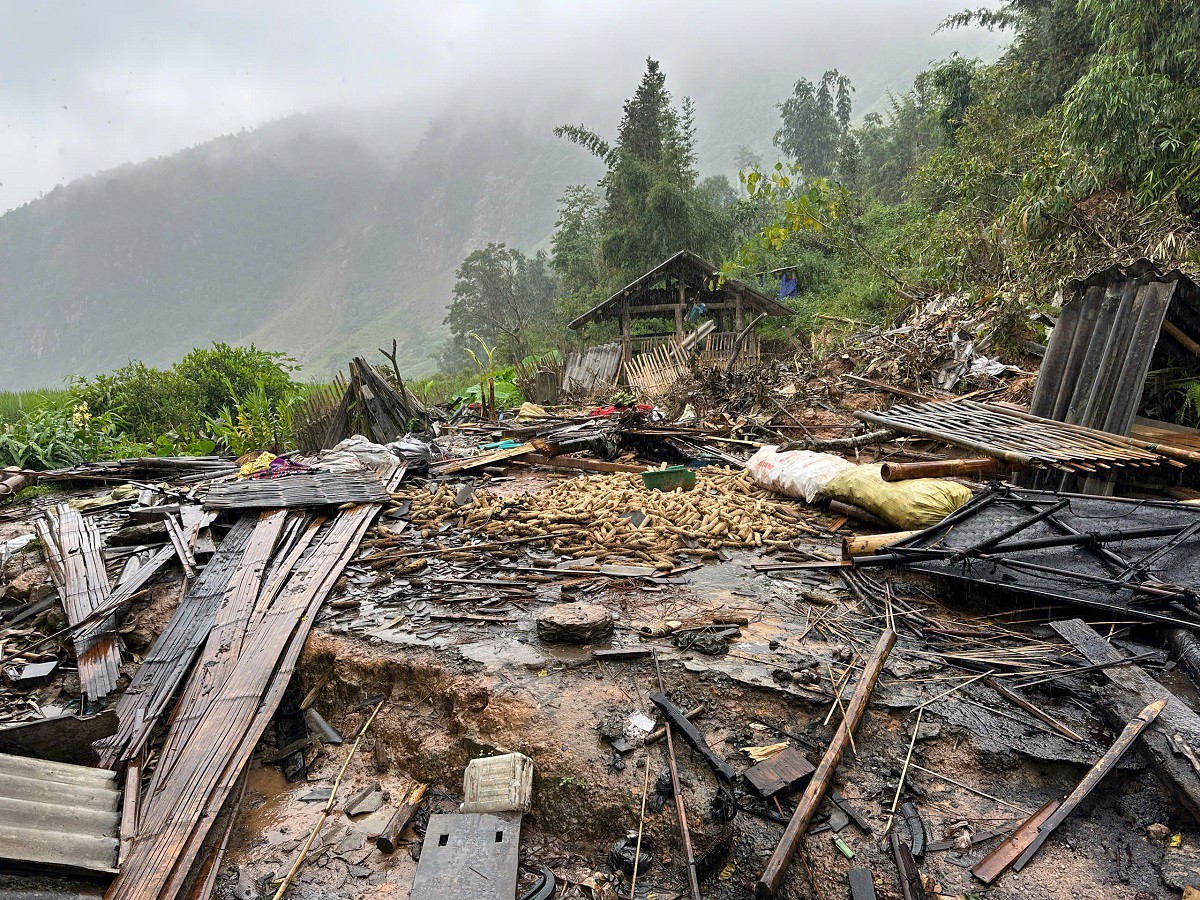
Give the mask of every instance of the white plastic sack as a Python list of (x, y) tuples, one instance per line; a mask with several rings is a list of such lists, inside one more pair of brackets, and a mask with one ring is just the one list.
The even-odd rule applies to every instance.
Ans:
[(343, 440), (331, 450), (322, 451), (319, 456), (317, 465), (324, 470), (339, 474), (350, 474), (368, 469), (378, 469), (395, 462), (396, 458), (386, 447), (370, 441), (362, 435), (354, 435)]
[(833, 477), (856, 466), (839, 456), (803, 450), (779, 452), (777, 446), (764, 446), (746, 462), (746, 470), (752, 480), (759, 485), (785, 495), (803, 500), (808, 503), (824, 498), (824, 487)]

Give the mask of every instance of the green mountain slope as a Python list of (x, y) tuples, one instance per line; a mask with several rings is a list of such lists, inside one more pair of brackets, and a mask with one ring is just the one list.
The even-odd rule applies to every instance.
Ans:
[[(442, 322), (458, 262), (488, 241), (503, 241), (526, 251), (545, 246), (554, 226), (557, 199), (568, 184), (595, 182), (603, 168), (582, 150), (552, 136), (554, 124), (583, 121), (611, 135), (619, 118), (620, 100), (636, 84), (636, 73), (627, 79), (597, 82), (599, 96), (578, 97), (562, 86), (548, 85), (507, 98), (508, 112), (481, 96), (445, 108), (421, 134), (419, 113), (401, 107), (292, 117), (165, 157), (83, 178), (0, 217), (0, 317), (6, 353), (0, 354), (0, 391), (58, 385), (70, 374), (92, 375), (137, 359), (161, 366), (210, 341), (250, 342), (296, 356), (308, 377), (325, 377), (342, 367), (351, 355), (400, 340), (402, 365), (413, 375), (429, 371), (444, 333)], [(738, 150), (745, 146), (772, 162), (771, 136), (779, 123), (775, 107), (799, 76), (820, 77), (821, 63), (785, 55), (712, 60), (703, 77), (684, 87), (667, 78), (674, 94), (695, 93), (700, 170), (735, 175)], [(930, 38), (897, 46), (849, 73), (859, 87), (855, 110), (868, 110), (890, 90), (902, 90), (928, 59), (950, 52), (944, 39)], [(995, 51), (997, 36), (966, 32), (955, 45), (986, 56)]]
[(435, 122), (400, 165), (387, 165), (356, 141), (323, 134), (320, 119), (300, 118), (206, 144), (179, 154), (80, 180), (0, 218), (0, 312), (10, 352), (0, 356), (0, 384), (10, 390), (56, 383), (68, 375), (98, 373), (137, 357), (153, 364), (169, 363), (193, 346), (215, 340), (250, 342), (295, 354), (309, 375), (324, 376), (341, 367), (349, 355), (399, 338), (404, 348), (402, 358), (413, 372), (430, 368), (456, 265), (472, 249), (492, 239), (529, 247), (545, 240), (554, 222), (556, 201), (565, 184), (595, 179), (598, 167), (543, 129), (531, 129), (504, 118), (447, 115)]

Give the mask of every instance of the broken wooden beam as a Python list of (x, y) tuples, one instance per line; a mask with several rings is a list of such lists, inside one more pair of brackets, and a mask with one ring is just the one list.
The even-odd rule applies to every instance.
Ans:
[(1169, 795), (1176, 797), (1196, 821), (1200, 821), (1200, 779), (1191, 764), (1172, 747), (1171, 735), (1180, 734), (1190, 746), (1200, 747), (1200, 717), (1118, 648), (1110, 644), (1080, 619), (1053, 621), (1051, 627), (1093, 665), (1089, 668), (1099, 668), (1114, 686), (1114, 690), (1093, 692), (1093, 701), (1115, 727), (1129, 721), (1145, 703), (1161, 699), (1167, 700), (1165, 708), (1152, 727), (1142, 734), (1142, 743), (1154, 773)]
[(1000, 875), (1022, 854), (1036, 836), (1039, 828), (1058, 808), (1061, 803), (1060, 799), (1051, 799), (1024, 821), (999, 845), (973, 866), (971, 870), (975, 877), (987, 884), (991, 884)]
[(420, 805), (427, 789), (427, 785), (422, 783), (415, 786), (411, 789), (375, 840), (376, 845), (380, 851), (386, 854), (391, 854), (397, 849), (405, 829)]
[(773, 853), (757, 883), (757, 892), (759, 897), (774, 897), (781, 885), (788, 866), (833, 779), (835, 771), (855, 729), (865, 715), (871, 693), (896, 639), (896, 633), (888, 628), (881, 635), (865, 665), (843, 719), (801, 798), (780, 842)]
[[(1166, 700), (1157, 700), (1147, 705), (1127, 724), (1111, 747), (1107, 750), (1072, 791), (1047, 814), (1044, 806), (1018, 828), (1019, 838), (1004, 843), (980, 862), (972, 871), (979, 870), (993, 880), (1010, 865), (1016, 871), (1020, 871), (1032, 858), (1052, 833), (1087, 797), (1107, 774), (1113, 769), (1138, 737), (1161, 713), (1166, 704)], [(1031, 823), (1039, 819), (1039, 823), (1035, 826)], [(984, 876), (976, 873), (982, 880)]]
[(1114, 743), (1052, 814), (1039, 827), (1036, 836), (1013, 864), (1014, 870), (1019, 871), (1026, 865), (1049, 836), (1091, 792), (1115, 766), (1141, 733), (1161, 712), (1166, 704), (1166, 700), (1157, 700), (1147, 705), (1125, 728)]
[(662, 712), (670, 726), (678, 731), (692, 747), (707, 763), (719, 777), (731, 782), (737, 775), (736, 770), (714, 752), (694, 725), (689, 721), (685, 712), (673, 703), (662, 692), (654, 692), (649, 695), (650, 700)]

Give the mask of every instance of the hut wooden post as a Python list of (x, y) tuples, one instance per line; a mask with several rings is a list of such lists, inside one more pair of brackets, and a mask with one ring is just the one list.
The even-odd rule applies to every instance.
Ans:
[(622, 353), (622, 366), (628, 365), (632, 357), (631, 338), (631, 323), (629, 298), (626, 296), (621, 299), (619, 324)]
[(675, 320), (676, 334), (679, 339), (684, 338), (684, 310), (686, 303), (686, 298), (685, 287), (681, 279), (677, 285), (678, 297), (678, 302), (675, 308)]
[(742, 296), (740, 292), (735, 294), (734, 308), (735, 312), (735, 324), (734, 332), (740, 334), (744, 328), (744, 314)]

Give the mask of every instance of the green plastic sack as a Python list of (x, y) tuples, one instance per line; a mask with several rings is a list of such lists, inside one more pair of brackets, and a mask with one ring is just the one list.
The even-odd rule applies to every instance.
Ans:
[(902, 530), (916, 530), (936, 524), (973, 498), (970, 489), (956, 482), (929, 478), (890, 482), (882, 481), (880, 464), (858, 466), (838, 474), (825, 485), (824, 492), (829, 498), (856, 505)]

